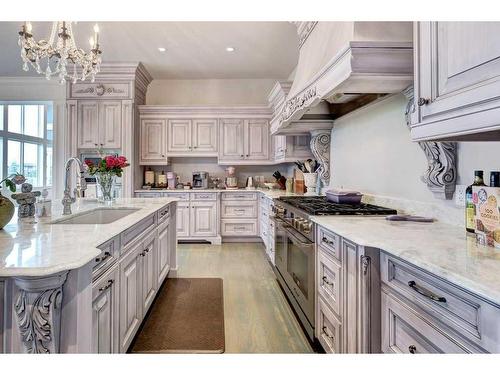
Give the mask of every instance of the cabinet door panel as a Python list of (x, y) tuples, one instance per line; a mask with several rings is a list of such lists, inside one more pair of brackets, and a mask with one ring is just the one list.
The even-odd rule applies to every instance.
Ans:
[(244, 121), (237, 119), (222, 119), (220, 125), (219, 160), (244, 160)]
[(180, 237), (189, 237), (189, 227), (190, 221), (189, 204), (179, 202), (177, 206), (176, 220), (177, 230), (177, 235), (180, 239)]
[(192, 151), (191, 136), (191, 130), (192, 124), (191, 120), (183, 119), (172, 119), (167, 121), (168, 133), (168, 152), (173, 154), (178, 153), (188, 153)]
[(267, 120), (246, 120), (246, 146), (245, 155), (246, 159), (253, 160), (267, 160), (269, 157), (269, 141), (270, 137), (269, 130), (269, 126)]
[(117, 149), (121, 148), (121, 126), (122, 122), (121, 115), (121, 101), (104, 101), (99, 103), (99, 143), (105, 148), (112, 148)]
[(217, 215), (216, 202), (208, 202), (195, 202), (191, 203), (190, 222), (190, 230), (191, 236), (195, 237), (212, 236), (216, 236), (217, 232), (217, 225), (216, 227)]
[(143, 242), (139, 242), (134, 248), (130, 250), (128, 254), (120, 263), (120, 352), (126, 352), (140, 325), (142, 317), (141, 300), (142, 279), (141, 272), (141, 263), (139, 258), (142, 251)]
[(170, 269), (170, 256), (169, 258), (170, 250), (170, 239), (169, 235), (170, 229), (170, 223), (167, 218), (167, 221), (162, 226), (158, 228), (158, 270), (158, 288), (159, 288), (167, 276)]
[(456, 111), (461, 113), (474, 112), (473, 108), (466, 108), (474, 105), (485, 104), (498, 96), (500, 89), (500, 23), (496, 22), (420, 22), (418, 30), (419, 47), (417, 60), (418, 64), (419, 98), (430, 99), (429, 103), (420, 107), (421, 120), (426, 121), (432, 118), (453, 117), (448, 111)]
[(98, 101), (79, 101), (77, 106), (78, 110), (78, 125), (77, 127), (78, 131), (77, 135), (78, 145), (79, 148), (95, 148), (99, 141), (99, 118)]
[(146, 314), (154, 299), (157, 289), (158, 268), (157, 267), (157, 246), (156, 233), (154, 232), (143, 241), (143, 251), (141, 254), (142, 289), (142, 306), (143, 316)]
[(166, 163), (165, 140), (166, 127), (165, 120), (159, 119), (141, 119), (141, 162), (144, 163), (156, 163), (154, 162)]
[(194, 119), (193, 122), (193, 151), (197, 153), (212, 153), (216, 154), (218, 149), (217, 144), (217, 119)]
[(119, 324), (118, 320), (119, 316), (119, 279), (118, 268), (115, 264), (113, 268), (93, 283), (92, 322), (93, 326), (92, 343), (92, 353), (114, 353), (118, 352), (118, 334)]

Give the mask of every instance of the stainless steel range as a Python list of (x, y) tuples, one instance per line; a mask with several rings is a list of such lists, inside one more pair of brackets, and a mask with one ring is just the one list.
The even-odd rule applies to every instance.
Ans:
[(395, 214), (396, 210), (368, 204), (353, 205), (339, 204), (328, 202), (324, 196), (314, 196), (310, 197), (281, 197), (275, 201), (272, 218), (275, 223), (275, 272), (279, 282), (301, 322), (310, 339), (314, 340), (315, 296), (315, 224), (309, 219), (315, 215), (386, 215)]

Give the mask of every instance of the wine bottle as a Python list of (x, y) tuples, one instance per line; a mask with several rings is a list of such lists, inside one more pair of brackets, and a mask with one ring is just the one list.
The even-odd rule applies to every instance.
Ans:
[(475, 223), (475, 206), (473, 200), (472, 186), (485, 186), (483, 178), (483, 171), (478, 170), (474, 172), (475, 176), (473, 184), (468, 186), (466, 189), (466, 195), (465, 193), (466, 203), (465, 209), (466, 217), (466, 231), (470, 233), (475, 233), (476, 224)]

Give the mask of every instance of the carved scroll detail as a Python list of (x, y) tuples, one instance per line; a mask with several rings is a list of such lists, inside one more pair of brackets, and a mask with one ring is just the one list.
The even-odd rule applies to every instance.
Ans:
[[(428, 187), (431, 192), (437, 197), (443, 199), (452, 199), (456, 184), (457, 174), (457, 142), (447, 142), (423, 141), (418, 143), (421, 148), (424, 152), (426, 156), (428, 164), (427, 169), (421, 177), (421, 179)], [(416, 110), (414, 96), (413, 85), (402, 91), (409, 101), (405, 111), (406, 124), (410, 128)]]
[(329, 131), (321, 130), (311, 131), (311, 136), (310, 147), (313, 154), (316, 159), (320, 163), (320, 167), (318, 168), (317, 172), (324, 186), (329, 185), (330, 175), (330, 154), (331, 134)]
[(371, 258), (369, 256), (365, 256), (365, 255), (361, 257), (361, 262), (363, 275), (366, 275), (371, 262)]
[(315, 86), (306, 90), (302, 95), (298, 95), (286, 101), (280, 118), (281, 123), (289, 119), (299, 110), (309, 105), (316, 97), (317, 90)]
[(60, 312), (62, 301), (62, 286), (67, 277), (67, 273), (56, 275), (43, 278), (15, 279), (16, 285), (20, 288), (14, 307), (21, 339), (27, 353), (42, 353), (46, 354), (59, 352)]

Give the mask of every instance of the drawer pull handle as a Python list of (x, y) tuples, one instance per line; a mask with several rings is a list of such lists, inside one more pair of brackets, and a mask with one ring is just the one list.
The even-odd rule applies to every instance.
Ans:
[(165, 211), (164, 211), (160, 213), (160, 217), (162, 217), (166, 215), (167, 213), (168, 215), (168, 210), (167, 210)]
[(114, 280), (110, 279), (112, 280), (108, 280), (107, 284), (103, 287), (99, 288), (99, 292), (101, 292), (105, 290), (106, 290), (111, 287), (114, 282)]
[(322, 239), (322, 243), (323, 242), (329, 245), (334, 245), (334, 242), (330, 240), (327, 239), (329, 238), (323, 237)]
[(328, 278), (325, 276), (323, 276), (322, 279), (324, 282), (325, 283), (328, 285), (332, 286), (334, 285), (333, 282), (328, 281)]
[(98, 263), (102, 262), (103, 261), (111, 256), (111, 253), (106, 251), (105, 253), (104, 251), (104, 255), (103, 257), (99, 257), (95, 258), (95, 262)]
[(430, 291), (424, 288), (417, 285), (415, 281), (414, 282), (413, 280), (408, 282), (408, 286), (410, 287), (418, 293), (434, 301), (439, 302), (445, 303), (447, 298), (443, 297), (437, 296)]
[(329, 334), (327, 330), (327, 328), (328, 327), (324, 326), (322, 328), (323, 333), (331, 340), (334, 340), (334, 337)]
[(416, 354), (417, 350), (417, 349), (415, 345), (411, 345), (408, 347), (409, 353), (414, 354)]

